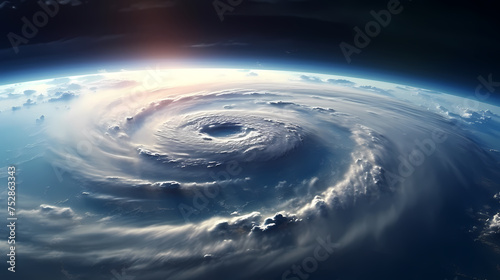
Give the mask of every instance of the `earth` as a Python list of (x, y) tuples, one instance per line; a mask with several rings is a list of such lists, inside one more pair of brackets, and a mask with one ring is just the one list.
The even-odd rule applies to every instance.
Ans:
[[(15, 177), (15, 214), (1, 210), (1, 219), (16, 217), (15, 238), (15, 276), (6, 279), (292, 279), (495, 279), (500, 275), (500, 108), (488, 100), (486, 89), (466, 96), (380, 81), (326, 74), (268, 70), (219, 69), (150, 69), (54, 78), (0, 86), (0, 106), (2, 206), (8, 203), (10, 177)], [(2, 252), (12, 252), (11, 243), (1, 241)], [(1, 231), (6, 240), (13, 230), (3, 226)]]

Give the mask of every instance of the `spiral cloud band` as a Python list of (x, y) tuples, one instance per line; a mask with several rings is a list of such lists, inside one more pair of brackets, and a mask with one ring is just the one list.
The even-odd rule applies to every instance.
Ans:
[[(43, 109), (65, 102), (65, 108), (45, 115), (43, 133), (47, 136), (45, 156), (65, 184), (76, 186), (72, 195), (79, 203), (73, 207), (43, 205), (23, 213), (36, 224), (52, 215), (55, 225), (45, 227), (50, 234), (55, 228), (63, 232), (56, 238), (40, 238), (27, 249), (33, 258), (49, 247), (43, 261), (52, 262), (64, 258), (77, 276), (82, 265), (99, 264), (103, 271), (96, 271), (95, 279), (110, 279), (110, 269), (120, 269), (141, 279), (193, 279), (217, 277), (230, 273), (237, 279), (293, 279), (322, 278), (325, 271), (342, 279), (359, 279), (368, 276), (359, 271), (355, 278), (345, 277), (364, 264), (373, 276), (385, 270), (368, 266), (366, 261), (377, 256), (390, 262), (402, 261), (397, 257), (408, 250), (433, 258), (429, 240), (447, 239), (435, 232), (420, 230), (431, 224), (446, 234), (460, 222), (446, 220), (446, 212), (471, 209), (473, 217), (485, 202), (466, 200), (471, 188), (491, 200), (498, 185), (498, 169), (494, 170), (498, 144), (493, 141), (480, 142), (474, 135), (478, 126), (495, 128), (499, 122), (498, 107), (488, 110), (481, 105), (475, 111), (455, 105), (458, 97), (408, 86), (328, 75), (273, 71), (250, 71), (223, 69), (182, 69), (177, 70), (107, 73), (96, 76), (71, 77), (64, 85), (80, 85), (69, 101), (56, 101), (62, 94), (47, 97), (55, 100), (39, 105)], [(379, 256), (379, 246), (391, 253)], [(478, 228), (477, 237), (486, 235)], [(78, 253), (69, 249), (78, 247)]]

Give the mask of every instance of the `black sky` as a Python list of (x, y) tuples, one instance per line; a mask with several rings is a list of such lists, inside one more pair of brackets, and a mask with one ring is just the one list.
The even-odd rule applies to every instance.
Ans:
[(230, 60), (236, 62), (240, 60), (255, 61), (255, 66), (271, 67), (277, 61), (285, 63), (332, 69), (341, 75), (365, 71), (375, 73), (375, 78), (386, 77), (391, 80), (421, 81), (423, 85), (438, 85), (473, 93), (480, 75), (500, 81), (500, 40), (499, 35), (500, 19), (495, 1), (401, 1), (402, 12), (392, 16), (389, 24), (359, 53), (351, 56), (352, 61), (348, 64), (339, 46), (341, 42), (352, 44), (355, 34), (354, 27), (364, 28), (373, 18), (369, 11), (385, 9), (390, 1), (286, 0), (219, 0), (226, 4), (242, 2), (226, 13), (222, 22), (216, 11), (213, 0), (145, 1), (117, 0), (60, 0), (60, 10), (44, 24), (26, 44), (22, 43), (16, 54), (9, 39), (15, 34), (22, 36), (23, 16), (32, 22), (33, 15), (42, 9), (36, 0), (0, 2), (0, 84), (18, 82), (51, 69), (71, 69), (83, 65), (132, 59), (163, 58)]

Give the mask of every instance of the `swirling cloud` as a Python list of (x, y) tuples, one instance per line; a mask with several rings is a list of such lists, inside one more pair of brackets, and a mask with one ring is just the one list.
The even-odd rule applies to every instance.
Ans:
[[(186, 279), (220, 275), (228, 267), (241, 269), (247, 278), (260, 277), (271, 271), (285, 271), (298, 259), (306, 257), (318, 246), (318, 238), (329, 241), (339, 254), (349, 252), (367, 239), (378, 238), (393, 225), (407, 222), (407, 214), (424, 200), (439, 201), (443, 195), (466, 188), (477, 175), (493, 177), (481, 168), (491, 161), (490, 155), (484, 151), (438, 108), (430, 110), (421, 104), (417, 105), (398, 97), (419, 90), (385, 83), (362, 86), (370, 82), (352, 78), (269, 71), (251, 71), (259, 74), (250, 76), (244, 70), (183, 70), (159, 72), (153, 78), (142, 72), (103, 73), (101, 77), (81, 86), (78, 97), (68, 101), (68, 107), (46, 127), (49, 161), (85, 185), (77, 199), (95, 206), (83, 214), (81, 209), (45, 205), (23, 212), (35, 222), (51, 217), (66, 228), (56, 240), (40, 238), (29, 248), (34, 256), (46, 247), (55, 248), (48, 256), (54, 260), (63, 257), (87, 263), (95, 262), (126, 267), (129, 272), (145, 279), (153, 279), (163, 273)], [(430, 203), (421, 216), (430, 218), (439, 205)], [(479, 120), (481, 115), (474, 111), (463, 118)], [(67, 84), (78, 83), (81, 78), (57, 82)]]

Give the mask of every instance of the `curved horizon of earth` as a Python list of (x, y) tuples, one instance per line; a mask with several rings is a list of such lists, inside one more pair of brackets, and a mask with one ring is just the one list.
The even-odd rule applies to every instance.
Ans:
[[(16, 256), (17, 262), (15, 277), (46, 279), (222, 279), (316, 279), (493, 279), (500, 274), (500, 108), (472, 95), (468, 98), (411, 86), (336, 75), (268, 70), (215, 69), (173, 69), (117, 72), (65, 77), (0, 86), (0, 121), (2, 152), (0, 180), (7, 182), (9, 165), (15, 167), (17, 206)], [(6, 206), (8, 190), (6, 186), (1, 191), (0, 203)], [(9, 252), (9, 243), (0, 242), (2, 252)], [(7, 212), (3, 211), (0, 217), (7, 221)], [(0, 231), (8, 237), (8, 227)]]

